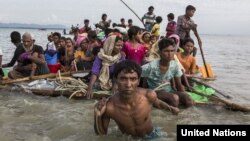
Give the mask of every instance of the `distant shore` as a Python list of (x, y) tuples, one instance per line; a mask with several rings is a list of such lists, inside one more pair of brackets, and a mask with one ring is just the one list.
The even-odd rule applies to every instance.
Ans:
[(0, 21), (0, 28), (9, 28), (24, 29), (31, 29), (46, 30), (57, 30), (70, 29), (67, 26), (59, 24), (50, 24), (46, 25), (38, 24), (34, 24), (18, 23), (1, 23)]
[(10, 28), (21, 29), (32, 29), (45, 30), (61, 30), (66, 29), (66, 30), (70, 28), (58, 28), (54, 27), (50, 28), (46, 28), (32, 27), (0, 27), (1, 28), (5, 28), (12, 29)]

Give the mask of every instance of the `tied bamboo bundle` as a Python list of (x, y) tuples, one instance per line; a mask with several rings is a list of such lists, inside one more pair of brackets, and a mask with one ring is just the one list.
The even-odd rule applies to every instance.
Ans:
[(55, 82), (58, 86), (55, 90), (58, 91), (67, 91), (72, 92), (72, 93), (69, 98), (70, 99), (75, 96), (79, 97), (83, 97), (86, 96), (88, 85), (83, 82), (82, 80), (69, 77), (61, 77), (60, 72), (59, 73), (59, 78), (57, 78)]

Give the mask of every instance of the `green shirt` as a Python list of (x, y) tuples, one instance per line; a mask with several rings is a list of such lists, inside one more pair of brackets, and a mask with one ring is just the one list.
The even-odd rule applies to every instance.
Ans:
[(170, 80), (175, 77), (180, 77), (182, 76), (182, 72), (177, 62), (177, 61), (174, 60), (170, 61), (169, 67), (165, 74), (161, 74), (160, 71), (159, 62), (160, 64), (160, 59), (157, 59), (149, 63), (142, 66), (142, 73), (141, 77), (147, 78), (147, 82), (150, 89), (154, 89), (164, 83), (169, 82), (169, 86), (168, 84), (163, 90), (167, 92), (169, 92), (173, 91), (170, 84)]

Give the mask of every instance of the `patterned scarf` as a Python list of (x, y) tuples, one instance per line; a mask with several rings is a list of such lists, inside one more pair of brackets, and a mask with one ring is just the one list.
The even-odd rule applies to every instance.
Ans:
[(114, 56), (111, 55), (112, 52), (114, 48), (115, 44), (116, 35), (111, 35), (106, 39), (103, 47), (98, 54), (98, 56), (102, 61), (102, 66), (99, 77), (100, 84), (102, 89), (105, 90), (110, 90), (112, 86), (112, 83), (110, 79), (109, 72), (109, 66), (110, 66), (119, 61), (121, 57), (121, 53), (119, 53)]

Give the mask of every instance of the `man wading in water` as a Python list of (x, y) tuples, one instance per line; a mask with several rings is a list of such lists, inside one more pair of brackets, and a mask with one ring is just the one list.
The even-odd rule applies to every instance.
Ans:
[(172, 111), (176, 115), (179, 111), (179, 109), (168, 105), (164, 102), (158, 99), (156, 93), (152, 90), (141, 88), (138, 87), (140, 80), (141, 71), (141, 67), (134, 62), (129, 60), (125, 60), (117, 64), (114, 71), (114, 78), (116, 83), (118, 87), (117, 92), (113, 96), (108, 99), (103, 99), (95, 105), (95, 126), (94, 124), (96, 134), (100, 135), (107, 134), (108, 130), (108, 126), (111, 118), (117, 123), (117, 124), (122, 133), (135, 137), (152, 138), (159, 136), (159, 129), (153, 127), (151, 119), (151, 111), (152, 105), (158, 108)]

